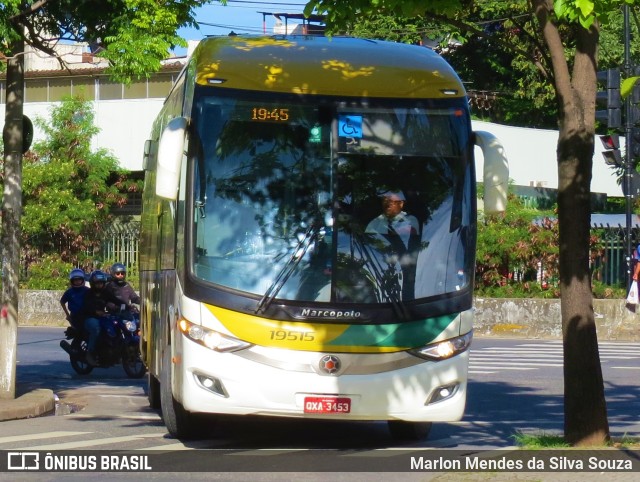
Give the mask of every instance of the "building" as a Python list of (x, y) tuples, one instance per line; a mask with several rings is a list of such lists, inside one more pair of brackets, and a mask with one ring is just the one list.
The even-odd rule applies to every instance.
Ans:
[[(144, 144), (149, 135), (152, 123), (173, 83), (185, 63), (185, 58), (168, 59), (159, 71), (147, 79), (137, 80), (128, 85), (111, 81), (105, 73), (106, 64), (93, 56), (86, 45), (59, 45), (58, 50), (68, 64), (68, 69), (63, 70), (56, 59), (28, 50), (25, 56), (25, 75), (24, 114), (33, 120), (37, 118), (46, 119), (53, 104), (62, 100), (64, 96), (80, 94), (94, 103), (95, 121), (100, 131), (93, 140), (94, 148), (107, 148), (120, 160), (121, 167), (131, 171), (141, 171)], [(0, 74), (0, 114), (4, 120), (6, 96), (5, 74)], [(34, 139), (41, 137), (43, 132), (34, 124)]]
[[(149, 78), (133, 82), (129, 85), (111, 81), (104, 73), (106, 65), (94, 56), (87, 45), (74, 44), (57, 47), (70, 68), (63, 70), (57, 60), (32, 51), (25, 54), (25, 94), (24, 113), (32, 119), (39, 117), (46, 118), (53, 103), (58, 102), (66, 95), (81, 93), (94, 103), (95, 121), (101, 132), (94, 138), (94, 148), (108, 148), (120, 161), (121, 167), (131, 171), (142, 171), (143, 146), (149, 135), (152, 124), (173, 82), (186, 62), (186, 57), (167, 59), (160, 70)], [(500, 139), (505, 149), (509, 164), (510, 177), (515, 185), (536, 188), (557, 188), (557, 169), (556, 152), (558, 132), (552, 130), (520, 128), (477, 121), (473, 121), (474, 130), (488, 131)], [(592, 192), (610, 196), (623, 196), (615, 171), (605, 163), (596, 138), (596, 150), (593, 161)], [(4, 74), (0, 78), (0, 114), (4, 120), (6, 96)], [(477, 172), (482, 172), (484, 162), (481, 150), (476, 148)], [(285, 24), (278, 27), (287, 30), (301, 27)], [(36, 126), (34, 134), (35, 139), (43, 135)], [(197, 42), (190, 42), (188, 52), (192, 51)]]

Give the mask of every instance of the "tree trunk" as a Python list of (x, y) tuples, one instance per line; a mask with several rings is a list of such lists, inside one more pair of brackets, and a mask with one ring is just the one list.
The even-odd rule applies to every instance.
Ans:
[[(564, 356), (564, 424), (565, 438), (570, 444), (579, 446), (600, 445), (609, 440), (609, 431), (602, 373), (599, 355), (591, 287), (590, 258), (590, 189), (594, 148), (595, 120), (596, 65), (598, 38), (597, 26), (588, 30), (578, 28), (573, 70), (571, 77), (555, 70), (555, 78), (561, 112), (560, 130), (558, 144), (558, 195), (560, 280), (562, 325)], [(554, 52), (559, 56), (563, 52)]]
[(571, 73), (565, 55), (565, 49), (558, 27), (551, 21), (553, 2), (549, 0), (532, 0), (532, 7), (539, 22), (544, 40), (548, 47), (553, 69), (554, 84), (559, 105), (558, 176), (559, 259), (564, 360), (564, 428), (566, 441), (575, 446), (601, 445), (610, 439), (602, 374), (597, 341), (589, 261), (590, 213), (590, 189), (594, 148), (597, 53), (599, 38), (599, 27), (596, 21), (588, 30), (579, 26), (573, 30), (576, 42), (573, 69)]
[(591, 174), (591, 159), (593, 155), (593, 137), (573, 136), (568, 134), (571, 128), (561, 130), (558, 147), (559, 179), (558, 213), (559, 217), (561, 309), (564, 356), (564, 423), (565, 439), (573, 445), (601, 445), (609, 439), (609, 431), (602, 373), (598, 350), (589, 265), (590, 203), (589, 189)]
[(0, 312), (0, 399), (15, 399), (15, 384), (18, 316), (18, 298), (20, 255), (20, 228), (22, 205), (22, 185), (23, 110), (24, 76), (23, 63), (24, 41), (19, 41), (13, 45), (12, 56), (8, 61), (7, 67), (5, 127), (3, 131), (4, 151), (4, 179), (2, 206), (2, 231), (1, 235), (2, 253), (2, 304)]

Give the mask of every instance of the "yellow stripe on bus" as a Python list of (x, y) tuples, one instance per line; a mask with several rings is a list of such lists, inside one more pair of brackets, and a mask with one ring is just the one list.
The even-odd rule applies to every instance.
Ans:
[(255, 345), (307, 351), (328, 351), (358, 353), (380, 353), (400, 351), (430, 343), (448, 327), (458, 316), (453, 315), (409, 322), (371, 325), (317, 322), (295, 322), (266, 319), (258, 316), (233, 311), (210, 305), (204, 305), (233, 336)]

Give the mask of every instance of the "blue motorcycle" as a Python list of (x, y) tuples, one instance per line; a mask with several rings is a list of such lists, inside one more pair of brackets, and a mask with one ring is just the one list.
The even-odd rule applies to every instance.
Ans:
[[(140, 322), (138, 313), (123, 313), (119, 315), (109, 315), (100, 319), (101, 330), (96, 349), (97, 367), (90, 364), (86, 360), (88, 335), (84, 330), (80, 330), (72, 326), (68, 327), (64, 332), (66, 339), (60, 342), (60, 346), (69, 354), (71, 366), (78, 374), (85, 375), (91, 373), (94, 368), (108, 368), (120, 363), (129, 378), (142, 378), (146, 372), (146, 367), (142, 360), (140, 352)], [(71, 340), (70, 344), (67, 340)]]

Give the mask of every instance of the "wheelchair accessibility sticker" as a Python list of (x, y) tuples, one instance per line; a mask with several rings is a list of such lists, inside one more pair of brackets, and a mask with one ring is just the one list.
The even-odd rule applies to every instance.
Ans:
[(349, 115), (347, 116), (339, 116), (338, 121), (338, 125), (339, 137), (362, 138), (362, 123), (363, 117), (355, 115)]

